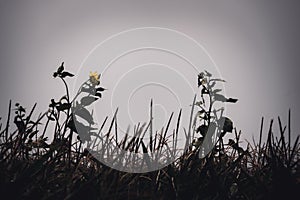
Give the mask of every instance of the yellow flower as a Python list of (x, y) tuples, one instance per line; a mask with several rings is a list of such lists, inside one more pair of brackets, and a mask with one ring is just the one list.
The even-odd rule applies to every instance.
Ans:
[(207, 84), (207, 79), (205, 77), (203, 80), (202, 78), (201, 85)]
[(96, 72), (90, 72), (89, 78), (90, 82), (94, 85), (99, 85), (100, 83), (100, 74), (99, 74)]

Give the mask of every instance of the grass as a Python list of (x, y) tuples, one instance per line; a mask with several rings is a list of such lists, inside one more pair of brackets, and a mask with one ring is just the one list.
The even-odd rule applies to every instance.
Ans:
[[(274, 120), (270, 121), (268, 133), (263, 133), (264, 119), (262, 118), (258, 142), (248, 143), (247, 148), (243, 149), (239, 144), (241, 132), (233, 129), (233, 135), (226, 144), (221, 138), (211, 152), (201, 159), (199, 157), (200, 148), (189, 147), (172, 163), (159, 170), (146, 173), (129, 173), (118, 171), (104, 165), (95, 158), (86, 147), (93, 144), (79, 134), (77, 139), (76, 129), (72, 128), (71, 100), (68, 94), (65, 98), (66, 103), (58, 103), (53, 100), (51, 102), (52, 110), (39, 115), (36, 119), (32, 119), (36, 106), (35, 104), (28, 114), (20, 104), (15, 105), (15, 113), (13, 122), (18, 127), (14, 130), (11, 121), (13, 108), (10, 100), (7, 121), (0, 124), (0, 193), (2, 199), (281, 199), (285, 198), (290, 199), (300, 195), (300, 181), (299, 158), (300, 154), (299, 141), (299, 135), (293, 143), (291, 139), (292, 132), (290, 126), (290, 112), (287, 126), (284, 126), (278, 116), (279, 134), (272, 131)], [(176, 154), (177, 143), (173, 142), (170, 146), (167, 140), (167, 134), (171, 129), (168, 123), (161, 133), (154, 133), (152, 129), (152, 120), (144, 126), (140, 125), (135, 126), (133, 137), (118, 138), (117, 127), (117, 112), (108, 125), (108, 118), (102, 123), (101, 130), (107, 125), (108, 131), (98, 137), (105, 141), (104, 146), (112, 142), (127, 151), (150, 153), (159, 150), (167, 157)], [(176, 141), (181, 115), (181, 110), (177, 117), (171, 115), (169, 121), (174, 117), (177, 123), (173, 131), (173, 141)], [(150, 140), (148, 144), (144, 143), (143, 138), (148, 129), (150, 133)], [(186, 135), (194, 134), (192, 122)], [(108, 156), (112, 154), (113, 150), (106, 147)], [(267, 141), (262, 140), (262, 134), (267, 134)], [(53, 140), (47, 139), (52, 130)], [(55, 125), (53, 130), (48, 127), (51, 123)], [(60, 77), (68, 88), (64, 77)], [(65, 76), (73, 76), (66, 72)], [(152, 113), (150, 108), (151, 120)], [(193, 114), (191, 113), (191, 122)]]

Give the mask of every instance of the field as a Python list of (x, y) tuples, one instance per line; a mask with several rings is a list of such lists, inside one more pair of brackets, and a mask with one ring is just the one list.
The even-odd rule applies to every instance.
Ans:
[[(203, 158), (199, 158), (200, 145), (193, 143), (172, 163), (164, 168), (146, 173), (132, 173), (122, 172), (108, 167), (100, 162), (85, 148), (85, 144), (89, 142), (94, 133), (89, 131), (90, 135), (81, 135), (74, 125), (74, 121), (72, 113), (71, 98), (69, 97), (66, 79), (74, 76), (60, 67), (54, 76), (61, 79), (66, 87), (66, 95), (59, 101), (51, 100), (48, 111), (39, 115), (36, 119), (32, 117), (35, 111), (36, 105), (30, 110), (26, 110), (18, 103), (9, 102), (7, 120), (1, 119), (0, 132), (0, 189), (1, 199), (285, 199), (293, 199), (300, 196), (300, 166), (299, 161), (300, 155), (299, 136), (295, 139), (291, 139), (292, 133), (290, 126), (290, 111), (287, 125), (282, 124), (280, 118), (266, 122), (262, 117), (261, 124), (261, 130), (255, 141), (249, 143), (244, 148), (239, 145), (242, 132), (232, 127), (232, 121), (227, 117), (216, 144), (212, 150)], [(118, 138), (116, 116), (110, 122), (106, 121), (109, 128), (105, 135), (100, 136), (107, 141), (117, 141), (117, 145), (127, 150), (143, 151), (144, 154), (160, 147), (167, 146), (174, 150), (174, 146), (168, 146), (165, 134), (152, 136), (149, 144), (143, 141), (141, 137), (122, 139)], [(93, 102), (88, 98), (81, 97), (81, 105), (87, 106), (105, 95), (105, 89), (99, 86), (99, 78), (97, 74), (90, 74), (89, 87), (84, 89), (94, 89)], [(198, 86), (206, 88), (202, 93), (212, 97), (212, 91), (209, 84), (214, 81), (207, 72), (208, 79), (204, 79), (203, 74), (198, 78), (199, 82)], [(213, 123), (213, 118), (210, 114), (214, 111), (211, 102), (206, 111), (200, 104), (200, 114), (205, 113), (201, 123)], [(203, 130), (204, 125), (197, 127), (193, 126), (195, 131), (203, 136), (208, 133)], [(226, 133), (231, 132), (229, 142), (224, 142), (222, 134)], [(278, 127), (279, 133), (272, 132), (275, 122)], [(236, 103), (236, 99), (228, 98), (225, 102)], [(263, 133), (263, 126), (268, 126), (270, 131)], [(174, 129), (167, 125), (164, 132)], [(54, 124), (54, 129), (49, 128), (50, 123)], [(268, 140), (262, 140), (264, 133)], [(221, 101), (219, 96), (212, 99)], [(53, 135), (53, 139), (49, 140), (48, 135)], [(83, 115), (86, 120), (90, 115)], [(180, 121), (180, 114), (176, 120)], [(175, 133), (178, 128), (174, 127)], [(88, 97), (92, 96), (90, 91)], [(167, 155), (167, 151), (162, 153)]]

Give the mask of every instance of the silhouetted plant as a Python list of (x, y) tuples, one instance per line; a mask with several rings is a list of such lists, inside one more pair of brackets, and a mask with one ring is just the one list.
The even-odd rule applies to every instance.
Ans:
[[(194, 121), (194, 115), (191, 115), (190, 127), (186, 134), (201, 134), (199, 138), (207, 137), (208, 127), (215, 123), (218, 131), (218, 145), (202, 159), (199, 159), (200, 144), (196, 144), (198, 139), (194, 141), (194, 148), (187, 148), (183, 155), (173, 163), (159, 170), (146, 173), (135, 174), (117, 171), (106, 166), (98, 161), (90, 152), (85, 149), (83, 144), (91, 143), (89, 138), (99, 136), (92, 131), (94, 122), (91, 114), (86, 108), (102, 96), (104, 88), (100, 87), (100, 75), (91, 72), (89, 79), (83, 83), (75, 97), (71, 100), (66, 79), (74, 75), (69, 72), (65, 71), (63, 62), (52, 76), (62, 80), (66, 89), (66, 94), (59, 100), (51, 100), (48, 111), (33, 119), (33, 115), (36, 105), (29, 111), (18, 103), (13, 110), (11, 100), (8, 105), (9, 110), (6, 122), (0, 121), (0, 189), (1, 199), (136, 199), (140, 198), (153, 199), (266, 199), (291, 198), (299, 196), (300, 177), (299, 164), (300, 151), (299, 135), (293, 143), (291, 138), (290, 117), (290, 111), (287, 126), (284, 126), (278, 116), (279, 135), (273, 134), (273, 120), (271, 121), (266, 142), (262, 140), (264, 122), (262, 118), (260, 135), (258, 143), (249, 144), (245, 150), (239, 146), (241, 132), (234, 128), (231, 120), (222, 115), (222, 110), (215, 109), (213, 102), (226, 102), (235, 103), (236, 99), (224, 97), (219, 89), (215, 89), (215, 83), (223, 80), (213, 79), (211, 74), (207, 72), (201, 73), (198, 78), (199, 86), (203, 99), (197, 103), (194, 99), (192, 107), (197, 106), (200, 112), (196, 113), (198, 125)], [(169, 145), (167, 141), (167, 131), (162, 131), (162, 134), (154, 134), (151, 125), (151, 119), (148, 125), (136, 125), (134, 137), (121, 138), (117, 139), (117, 133), (116, 112), (105, 135), (99, 135), (104, 139), (115, 139), (116, 145), (127, 150), (138, 151), (139, 149), (150, 154), (163, 146), (162, 151), (167, 154), (167, 147), (177, 149), (176, 141), (181, 115), (181, 110), (177, 118), (177, 122), (173, 136), (174, 143)], [(87, 125), (81, 130), (73, 122), (81, 117)], [(143, 134), (149, 129), (150, 138), (149, 145), (143, 142)], [(232, 131), (228, 144), (224, 144), (222, 139), (225, 134)], [(12, 110), (15, 111), (13, 118), (15, 130), (11, 124)], [(224, 120), (224, 126), (218, 126), (218, 120)], [(100, 127), (104, 127), (107, 121), (107, 117)], [(79, 135), (78, 139), (73, 137), (74, 133)], [(53, 141), (47, 140), (52, 135)], [(165, 130), (170, 129), (168, 123)], [(172, 120), (173, 113), (168, 120)], [(205, 97), (209, 99), (206, 103)], [(150, 105), (152, 109), (152, 100)]]

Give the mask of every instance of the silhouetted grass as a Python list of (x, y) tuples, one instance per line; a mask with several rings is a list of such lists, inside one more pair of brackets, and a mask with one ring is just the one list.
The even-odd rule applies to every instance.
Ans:
[[(39, 115), (38, 119), (31, 119), (36, 107), (35, 104), (28, 114), (20, 104), (15, 105), (14, 123), (17, 127), (15, 131), (11, 123), (12, 113), (12, 105), (10, 101), (7, 121), (0, 124), (0, 191), (1, 199), (281, 199), (285, 198), (290, 199), (299, 197), (300, 181), (299, 158), (300, 154), (299, 141), (299, 135), (293, 143), (291, 139), (290, 112), (287, 126), (283, 126), (278, 116), (279, 134), (274, 134), (272, 130), (273, 126), (273, 119), (270, 123), (266, 142), (262, 140), (264, 121), (262, 117), (260, 135), (258, 143), (248, 144), (245, 150), (240, 145), (240, 133), (234, 128), (233, 136), (226, 145), (221, 139), (210, 153), (202, 159), (199, 158), (199, 148), (189, 148), (173, 163), (160, 170), (147, 173), (129, 173), (117, 171), (106, 166), (101, 163), (83, 147), (82, 138), (74, 138), (75, 134), (71, 126), (70, 101), (67, 93), (66, 104), (59, 104), (58, 113), (54, 114), (48, 112)], [(101, 135), (102, 140), (115, 142), (117, 146), (130, 151), (136, 151), (142, 150), (144, 154), (161, 148), (167, 154), (173, 156), (171, 149), (176, 153), (176, 142), (168, 146), (166, 133), (170, 128), (168, 123), (162, 134), (153, 134), (152, 121), (144, 126), (139, 125), (135, 128), (134, 137), (118, 138), (116, 114), (108, 125), (109, 129), (105, 135)], [(177, 118), (177, 122), (172, 141), (177, 141), (178, 128), (181, 116), (181, 110)], [(150, 141), (148, 147), (143, 141), (143, 134), (150, 129)], [(48, 141), (50, 123), (54, 123), (53, 141)], [(102, 125), (101, 130), (109, 122), (107, 117)], [(171, 114), (169, 121), (173, 118)]]

